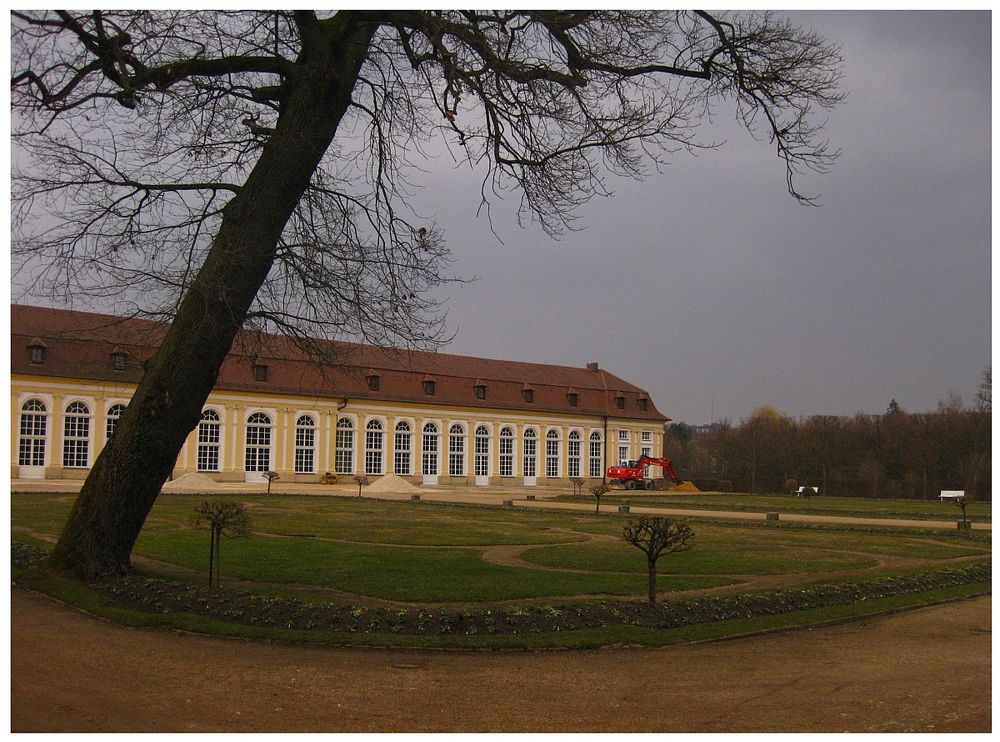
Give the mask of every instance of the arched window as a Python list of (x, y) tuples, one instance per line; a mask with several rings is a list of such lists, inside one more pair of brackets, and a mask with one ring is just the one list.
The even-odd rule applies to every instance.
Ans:
[(526, 477), (536, 477), (536, 472), (537, 440), (537, 435), (534, 429), (529, 428), (524, 431), (523, 438), (523, 475)]
[(272, 422), (268, 414), (257, 412), (248, 417), (246, 431), (245, 464), (245, 472), (266, 472), (271, 470), (271, 447)]
[(22, 405), (20, 418), (19, 455), (18, 460), (19, 466), (41, 467), (45, 466), (45, 453), (47, 437), (47, 409), (45, 403), (38, 399), (29, 399)]
[(449, 476), (465, 476), (465, 430), (462, 425), (456, 423), (452, 425), (449, 431)]
[(378, 420), (370, 420), (366, 426), (365, 449), (365, 474), (380, 475), (384, 473), (384, 435), (382, 422)]
[(595, 431), (590, 434), (589, 457), (589, 476), (592, 478), (600, 478), (604, 476), (603, 455), (603, 442), (601, 432)]
[(351, 474), (354, 470), (354, 429), (353, 422), (348, 418), (340, 418), (337, 422), (335, 448), (335, 466), (337, 474)]
[(422, 465), (422, 475), (435, 476), (438, 474), (439, 462), (439, 430), (435, 423), (428, 422), (423, 426)]
[(490, 439), (490, 432), (486, 425), (478, 425), (475, 431), (474, 450), (474, 474), (478, 477), (485, 477), (489, 476)]
[(297, 418), (295, 432), (294, 465), (294, 473), (309, 474), (315, 473), (316, 425), (314, 418), (310, 415), (302, 415)]
[(398, 421), (395, 427), (394, 448), (394, 472), (398, 475), (405, 476), (411, 474), (412, 464), (412, 430), (410, 424), (405, 421)]
[(219, 413), (211, 409), (205, 409), (198, 427), (197, 460), (197, 470), (215, 472), (220, 470), (221, 424), (221, 419)]
[(114, 434), (118, 421), (122, 414), (124, 414), (126, 407), (124, 404), (118, 403), (110, 407), (107, 413), (106, 420), (106, 440), (110, 440)]
[(568, 440), (567, 476), (570, 478), (579, 478), (581, 474), (581, 435), (579, 431), (574, 430), (569, 432)]
[(509, 426), (505, 426), (501, 428), (499, 436), (499, 473), (501, 477), (510, 477), (514, 475), (514, 430)]
[(559, 477), (559, 457), (560, 439), (559, 432), (555, 429), (551, 429), (547, 431), (546, 440), (546, 478), (555, 478)]
[(67, 406), (64, 422), (63, 466), (69, 468), (86, 468), (89, 464), (90, 411), (88, 406), (82, 402), (74, 402)]

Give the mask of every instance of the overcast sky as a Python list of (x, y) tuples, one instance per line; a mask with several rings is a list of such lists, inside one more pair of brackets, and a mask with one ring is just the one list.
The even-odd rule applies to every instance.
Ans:
[(893, 398), (907, 411), (929, 411), (954, 392), (970, 403), (991, 359), (990, 20), (989, 12), (841, 12), (790, 13), (843, 48), (847, 101), (830, 115), (825, 134), (844, 153), (829, 174), (802, 179), (802, 190), (820, 194), (820, 208), (798, 205), (786, 192), (783, 167), (768, 142), (756, 142), (724, 116), (705, 129), (705, 139), (727, 139), (723, 148), (694, 157), (680, 155), (666, 171), (640, 182), (618, 181), (614, 199), (596, 201), (580, 212), (582, 230), (555, 242), (536, 228), (518, 229), (512, 217), (516, 198), (494, 209), (494, 225), (505, 243), (500, 246), (483, 217), (476, 217), (478, 181), (441, 163), (432, 170), (419, 198), (445, 229), (460, 274), (480, 278), (470, 285), (448, 287), (449, 327), (457, 335), (448, 352), (579, 366), (591, 361), (648, 390), (660, 410), (673, 419), (695, 424), (726, 418), (736, 422), (764, 403), (791, 415), (881, 413)]

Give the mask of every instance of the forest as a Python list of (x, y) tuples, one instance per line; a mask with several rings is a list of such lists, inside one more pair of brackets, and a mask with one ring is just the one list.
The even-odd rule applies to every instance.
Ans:
[(672, 460), (681, 478), (692, 480), (703, 490), (755, 493), (790, 493), (800, 486), (815, 487), (820, 495), (883, 498), (935, 499), (942, 490), (965, 490), (968, 500), (991, 500), (991, 370), (987, 370), (974, 402), (967, 406), (955, 394), (931, 412), (909, 413), (892, 399), (884, 413), (793, 418), (769, 406), (762, 406), (737, 424), (726, 420), (697, 429), (682, 422), (668, 426), (665, 438), (665, 455)]

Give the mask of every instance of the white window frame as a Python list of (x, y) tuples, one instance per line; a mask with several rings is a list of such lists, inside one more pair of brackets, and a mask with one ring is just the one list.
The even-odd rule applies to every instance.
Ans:
[(396, 475), (407, 476), (412, 475), (412, 458), (413, 426), (408, 420), (398, 420), (394, 429), (394, 439), (393, 470)]
[(490, 477), (491, 432), (488, 426), (484, 424), (480, 424), (476, 426), (474, 436), (474, 474), (479, 480)]
[(376, 475), (384, 475), (385, 451), (385, 426), (382, 420), (373, 418), (368, 420), (365, 431), (365, 474)]
[(546, 478), (560, 478), (560, 448), (561, 444), (560, 431), (555, 428), (551, 428), (546, 432), (545, 449), (545, 464)]
[[(212, 408), (207, 408), (203, 412), (197, 430), (196, 467), (197, 471), (217, 472), (221, 470), (222, 435), (223, 431), (222, 416), (219, 411)], [(205, 417), (210, 414), (215, 417)]]
[(293, 468), (295, 474), (316, 474), (316, 461), (318, 421), (311, 413), (301, 413), (296, 418), (294, 435)]
[(272, 470), (272, 448), (274, 436), (274, 420), (270, 413), (262, 411), (256, 411), (247, 415), (244, 438), (244, 471), (250, 473), (264, 473)]
[[(440, 471), (440, 447), (441, 425), (434, 421), (426, 421), (422, 427), (422, 453), (421, 457), (422, 475), (436, 477)], [(434, 428), (430, 432), (428, 428)]]
[(600, 478), (604, 476), (604, 443), (602, 434), (598, 431), (592, 431), (589, 437), (589, 474), (591, 478)]
[(81, 400), (73, 400), (66, 405), (64, 414), (63, 427), (63, 467), (76, 469), (89, 468), (90, 464), (90, 437), (92, 428), (91, 405)]
[(567, 477), (573, 479), (580, 478), (582, 469), (581, 468), (582, 436), (581, 431), (573, 429), (569, 431), (567, 439)]
[(105, 417), (106, 421), (105, 430), (105, 442), (109, 441), (112, 437), (114, 433), (121, 415), (124, 414), (127, 404), (120, 402), (116, 402), (109, 406)]
[(466, 426), (461, 423), (454, 423), (449, 427), (448, 440), (448, 464), (449, 476), (460, 477), (465, 476)]
[(501, 427), (499, 435), (499, 477), (514, 477), (514, 472), (516, 429), (511, 425), (505, 425)]
[(522, 461), (522, 469), (524, 477), (533, 477), (537, 476), (537, 455), (538, 433), (534, 428), (526, 428), (523, 433), (522, 438), (522, 448), (523, 452)]
[(49, 408), (45, 400), (38, 397), (31, 397), (23, 402), (20, 409), (19, 426), (19, 441), (18, 462), (20, 467), (36, 468), (41, 469), (45, 467), (48, 447), (49, 413)]
[(335, 431), (335, 474), (354, 474), (354, 442), (356, 426), (353, 419), (345, 416), (337, 419)]
[(630, 431), (627, 429), (619, 429), (618, 434), (618, 441), (621, 443), (629, 443), (631, 440)]

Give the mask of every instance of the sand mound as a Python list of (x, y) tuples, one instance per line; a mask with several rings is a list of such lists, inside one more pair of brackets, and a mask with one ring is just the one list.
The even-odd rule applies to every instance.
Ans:
[(170, 492), (171, 491), (188, 490), (207, 491), (224, 489), (222, 484), (203, 474), (197, 473), (187, 473), (171, 481), (166, 482), (162, 487), (162, 491)]
[(366, 488), (366, 491), (377, 493), (419, 493), (420, 489), (404, 479), (397, 475), (389, 473), (383, 476), (378, 480)]
[(675, 487), (674, 487), (672, 491), (677, 492), (701, 492), (701, 490), (694, 485), (692, 481), (685, 481)]

